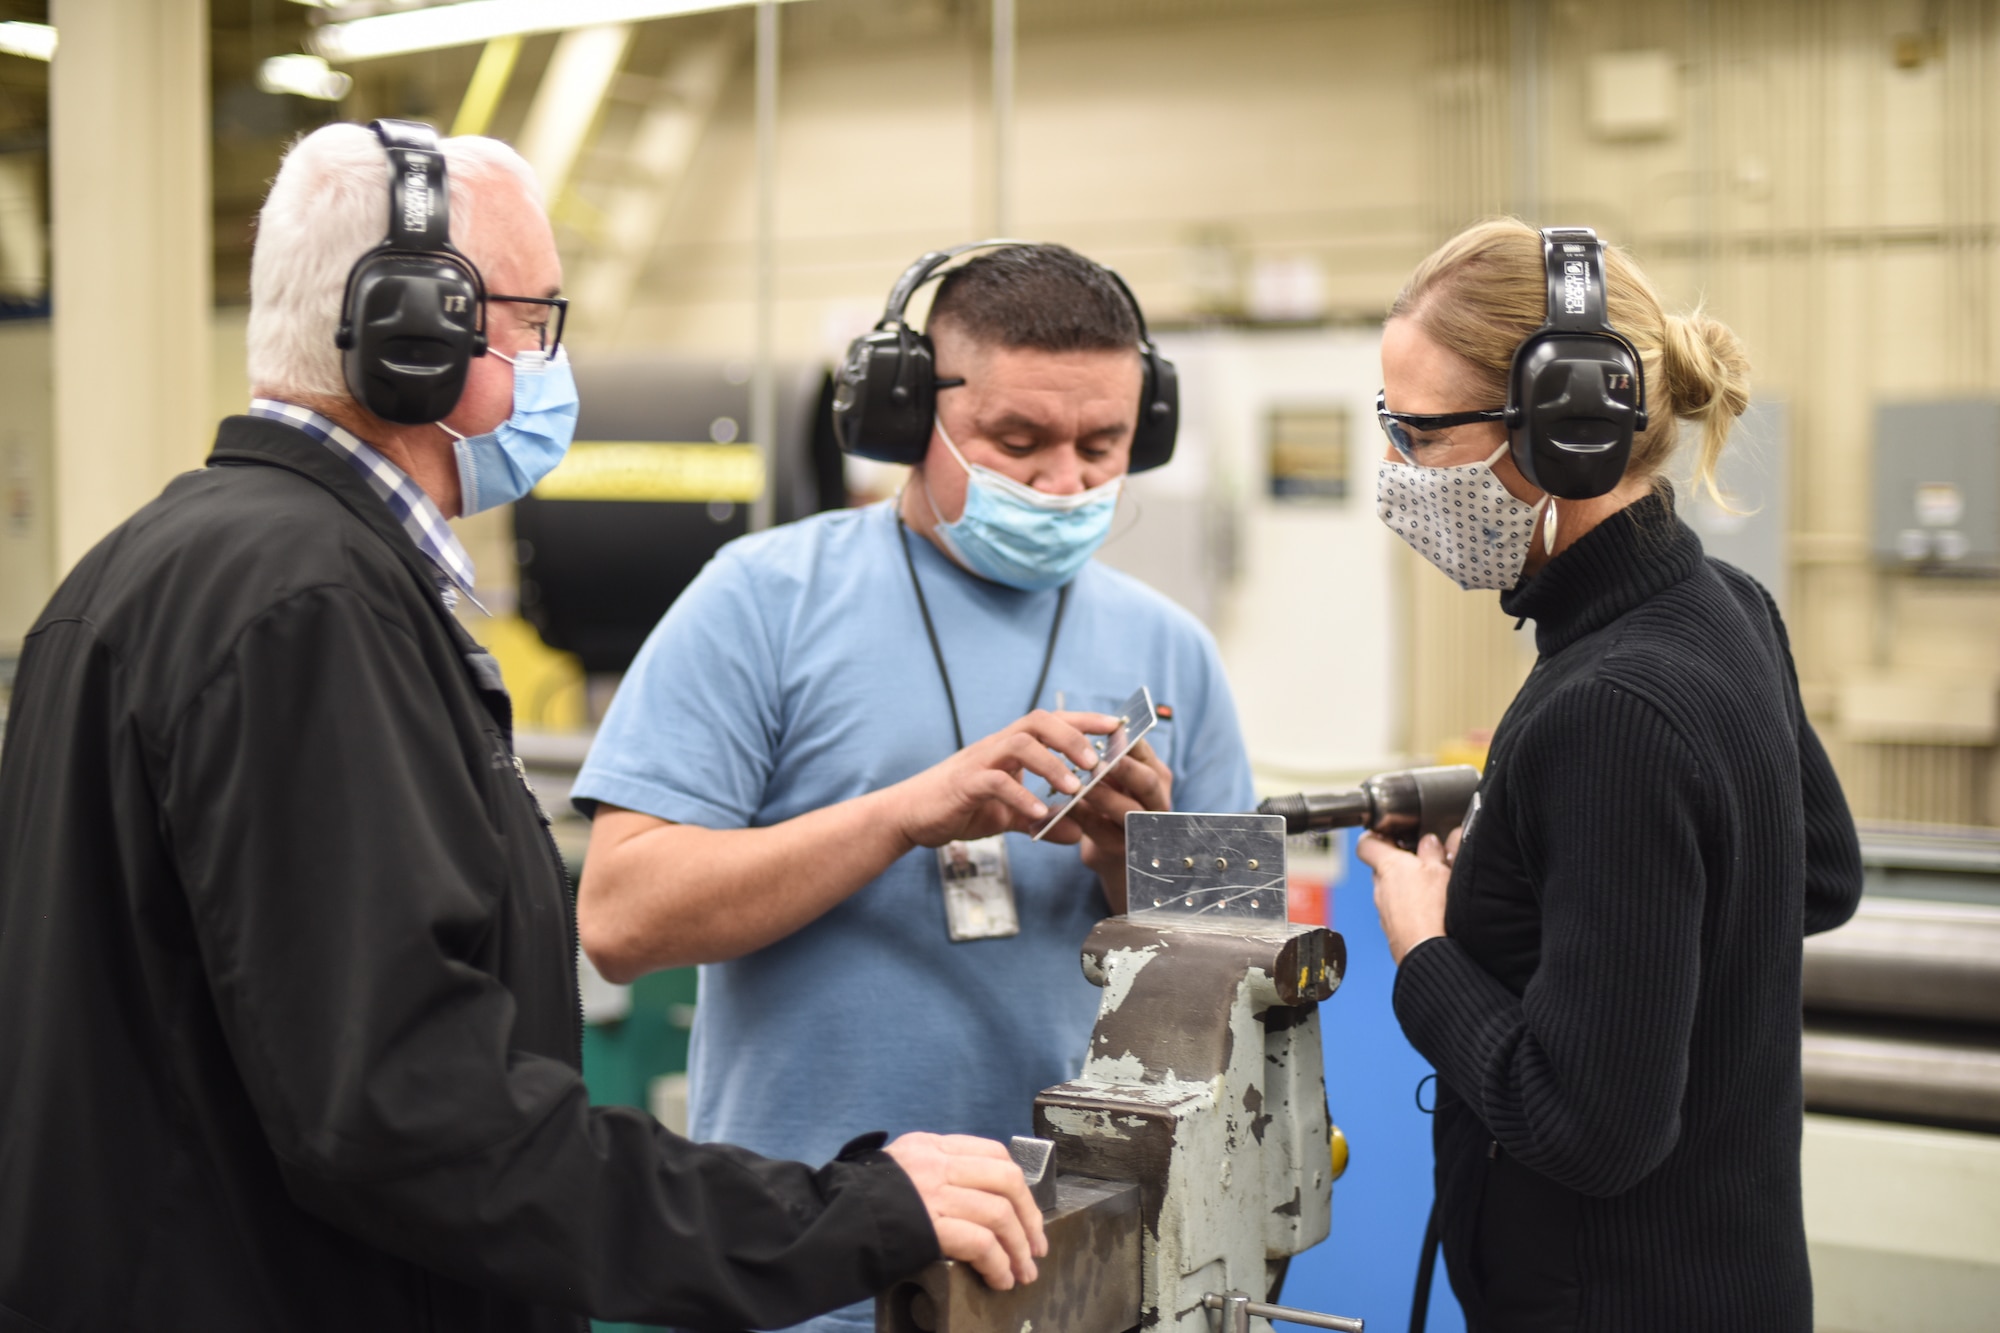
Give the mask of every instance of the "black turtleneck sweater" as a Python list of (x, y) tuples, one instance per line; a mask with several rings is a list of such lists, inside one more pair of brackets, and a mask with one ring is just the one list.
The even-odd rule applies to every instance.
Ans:
[(1659, 494), (1616, 514), (1500, 599), (1506, 613), (1534, 619), (1540, 658), (1500, 725), (1449, 885), (1445, 933), (1406, 954), (1396, 980), (1395, 1007), (1407, 1035), (1440, 1073), (1435, 1138), (1440, 1229), (1452, 1284), (1474, 1330), (1683, 1330), (1810, 1333), (1812, 1300), (1800, 1196), (1802, 936), (1844, 922), (1857, 904), (1862, 876), (1854, 827), (1833, 771), (1801, 708), (1787, 641), (1774, 604), (1754, 579), (1707, 557)]

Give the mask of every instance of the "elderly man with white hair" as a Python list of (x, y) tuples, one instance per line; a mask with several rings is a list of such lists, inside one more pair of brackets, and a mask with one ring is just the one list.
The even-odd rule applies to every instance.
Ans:
[(857, 1140), (820, 1169), (678, 1138), (635, 1110), (590, 1106), (581, 1079), (572, 899), (544, 819), (511, 754), (510, 707), (492, 662), (449, 613), (475, 576), (446, 519), (518, 496), (562, 456), (576, 403), (561, 343), (560, 267), (532, 171), (502, 143), (383, 123), (324, 127), (289, 152), (262, 212), (252, 272), (251, 413), (224, 420), (206, 468), (182, 476), (80, 561), (31, 631), (20, 662), (0, 779), (0, 1281), (0, 1330), (577, 1330), (585, 1313), (714, 1330), (783, 1325), (859, 1298), (943, 1254), (971, 1261), (998, 1286), (1033, 1278), (1040, 1217), (999, 1144), (921, 1134)]

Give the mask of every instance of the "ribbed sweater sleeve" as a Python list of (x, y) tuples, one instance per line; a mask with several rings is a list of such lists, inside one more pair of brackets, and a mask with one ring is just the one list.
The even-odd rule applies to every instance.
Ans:
[(1732, 570), (1740, 581), (1756, 588), (1781, 651), (1793, 707), (1794, 725), (1798, 739), (1802, 800), (1805, 825), (1804, 934), (1815, 934), (1844, 924), (1858, 907), (1863, 881), (1857, 831), (1840, 782), (1803, 706), (1787, 630), (1777, 604), (1766, 589)]
[(1521, 732), (1508, 768), (1513, 784), (1533, 788), (1486, 817), (1510, 818), (1541, 896), (1541, 963), (1519, 998), (1447, 936), (1427, 941), (1405, 955), (1393, 991), (1396, 1014), (1412, 1042), (1518, 1162), (1582, 1193), (1605, 1197), (1627, 1191), (1659, 1165), (1676, 1143), (1700, 976), (1700, 944), (1705, 886), (1699, 770), (1689, 746), (1648, 702), (1616, 685), (1595, 677), (1569, 686)]
[(1804, 933), (1811, 934), (1833, 929), (1851, 918), (1860, 902), (1863, 874), (1856, 828), (1837, 776), (1813, 728), (1802, 720), (1800, 727), (1801, 782), (1805, 825)]

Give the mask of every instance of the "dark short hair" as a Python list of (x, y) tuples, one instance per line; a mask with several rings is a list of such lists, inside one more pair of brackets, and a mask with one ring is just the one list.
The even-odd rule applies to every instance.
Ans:
[(947, 321), (979, 342), (1012, 348), (1028, 348), (1056, 352), (1137, 348), (1141, 329), (1132, 304), (1108, 270), (1062, 245), (1035, 244), (1008, 247), (981, 254), (948, 273), (941, 281), (926, 324), (928, 328)]

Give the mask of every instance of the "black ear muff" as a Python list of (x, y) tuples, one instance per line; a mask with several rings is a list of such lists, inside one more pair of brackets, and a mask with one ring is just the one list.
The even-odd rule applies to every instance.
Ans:
[(904, 313), (913, 294), (952, 258), (973, 246), (922, 255), (898, 280), (875, 328), (852, 341), (836, 372), (832, 413), (835, 438), (846, 454), (899, 464), (921, 463), (928, 449), (935, 411), (936, 380), (931, 340), (908, 325)]
[(1148, 341), (1143, 350), (1144, 377), (1139, 416), (1135, 428), (1128, 471), (1136, 473), (1159, 467), (1171, 460), (1177, 436), (1178, 418), (1178, 375), (1173, 363), (1157, 352)]
[[(937, 385), (933, 345), (927, 335), (910, 327), (905, 316), (909, 301), (924, 284), (939, 277), (950, 261), (968, 252), (1025, 243), (986, 241), (924, 254), (899, 277), (873, 330), (853, 340), (836, 371), (832, 412), (835, 437), (844, 453), (891, 463), (916, 464), (927, 455), (935, 414)], [(1140, 328), (1144, 379), (1128, 471), (1137, 472), (1164, 465), (1172, 457), (1178, 424), (1178, 378), (1173, 363), (1160, 354), (1147, 331), (1142, 309), (1118, 273), (1104, 268), (1129, 303)]]
[(354, 399), (383, 420), (410, 425), (437, 422), (454, 411), (463, 391), (470, 360), (485, 353), (485, 288), (477, 268), (450, 244), (449, 193), (444, 159), (433, 128), (418, 123), (382, 120), (371, 126), (387, 152), (391, 166), (389, 231), (385, 240), (354, 263), (347, 281), (336, 345), (343, 351), (343, 376)]
[(1609, 324), (1606, 309), (1602, 244), (1590, 229), (1547, 228), (1542, 232), (1547, 288), (1546, 323), (1515, 350), (1510, 375), (1506, 421), (1515, 462), (1530, 483), (1559, 498), (1580, 499), (1606, 494), (1622, 480), (1635, 435), (1647, 426), (1644, 368), (1633, 346)]

